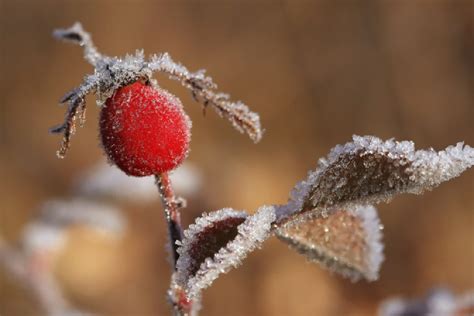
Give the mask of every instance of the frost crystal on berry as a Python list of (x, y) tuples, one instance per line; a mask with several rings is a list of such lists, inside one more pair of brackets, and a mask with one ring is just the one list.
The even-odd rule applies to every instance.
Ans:
[(329, 269), (355, 281), (364, 278), (371, 281), (378, 279), (378, 272), (383, 259), (383, 246), (381, 242), (381, 225), (376, 210), (373, 206), (354, 206), (350, 208), (333, 210), (326, 217), (321, 214), (304, 213), (278, 227), (275, 232), (279, 239), (289, 244), (291, 248), (306, 256), (310, 260), (320, 263)]
[(203, 103), (204, 107), (210, 106), (222, 117), (227, 118), (238, 131), (247, 133), (254, 142), (258, 142), (262, 136), (262, 130), (258, 114), (251, 111), (246, 105), (239, 101), (235, 102), (230, 100), (228, 95), (216, 91), (217, 86), (210, 77), (206, 76), (204, 69), (193, 73), (189, 71), (182, 65), (173, 61), (167, 53), (152, 56), (149, 61), (145, 60), (143, 51), (139, 50), (133, 55), (128, 55), (122, 58), (102, 55), (93, 44), (90, 34), (84, 31), (80, 23), (76, 23), (71, 28), (55, 30), (54, 36), (59, 39), (77, 44), (84, 48), (84, 58), (95, 68), (94, 74), (86, 76), (82, 84), (68, 93), (60, 99), (60, 103), (68, 103), (64, 123), (49, 130), (53, 133), (63, 134), (62, 144), (57, 154), (60, 158), (64, 157), (70, 146), (70, 139), (75, 132), (76, 122), (78, 118), (81, 126), (85, 123), (85, 96), (94, 93), (97, 98), (97, 105), (102, 107), (106, 101), (118, 89), (138, 81), (143, 81), (157, 88), (159, 84), (152, 78), (153, 72), (161, 72), (167, 74), (170, 79), (177, 80), (186, 88), (190, 90), (195, 99)]
[(183, 233), (185, 237), (177, 251), (180, 255), (177, 265), (177, 270), (175, 278), (176, 285), (183, 289), (188, 297), (193, 298), (199, 296), (201, 291), (210, 286), (218, 276), (241, 264), (242, 260), (252, 251), (259, 247), (269, 237), (272, 223), (275, 219), (274, 206), (263, 206), (253, 215), (248, 216), (245, 212), (241, 212), (230, 209), (226, 209), (203, 215)]
[(182, 108), (181, 102), (175, 97), (163, 90), (152, 87), (140, 82), (135, 83), (119, 88), (106, 102), (100, 113), (100, 135), (103, 147), (109, 159), (127, 175), (136, 176), (144, 176), (160, 174), (176, 168), (187, 156), (189, 149), (191, 121)]

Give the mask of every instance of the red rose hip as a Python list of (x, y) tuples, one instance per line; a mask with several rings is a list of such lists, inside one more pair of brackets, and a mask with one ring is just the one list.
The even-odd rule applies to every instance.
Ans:
[(190, 137), (190, 120), (184, 112), (180, 100), (166, 91), (138, 82), (119, 88), (114, 93), (106, 102), (100, 113), (100, 136), (105, 151), (109, 159), (128, 175), (135, 176), (145, 176), (158, 174), (172, 170), (182, 162), (188, 153)]

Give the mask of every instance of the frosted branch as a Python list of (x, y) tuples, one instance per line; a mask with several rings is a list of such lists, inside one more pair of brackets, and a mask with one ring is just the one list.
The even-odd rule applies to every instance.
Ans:
[(182, 65), (173, 61), (167, 53), (152, 56), (150, 61), (145, 60), (143, 50), (137, 50), (134, 55), (127, 55), (123, 58), (106, 56), (99, 53), (92, 41), (90, 34), (84, 31), (80, 23), (76, 23), (71, 28), (55, 30), (53, 34), (58, 39), (78, 44), (84, 48), (84, 58), (95, 67), (94, 74), (86, 76), (82, 84), (69, 92), (59, 102), (69, 104), (63, 124), (51, 129), (52, 133), (64, 134), (59, 152), (57, 157), (63, 158), (70, 146), (70, 139), (75, 131), (75, 121), (78, 115), (82, 125), (85, 120), (85, 96), (89, 94), (95, 94), (97, 98), (97, 105), (102, 106), (106, 101), (119, 88), (140, 80), (144, 81), (151, 85), (157, 86), (156, 82), (152, 77), (153, 73), (158, 71), (167, 74), (170, 79), (178, 80), (185, 88), (190, 89), (195, 99), (202, 102), (205, 107), (212, 106), (220, 116), (228, 119), (238, 131), (247, 133), (254, 142), (258, 142), (262, 136), (262, 130), (258, 114), (251, 112), (247, 106), (241, 102), (230, 101), (228, 95), (214, 91), (217, 87), (210, 77), (205, 76), (203, 69), (192, 74)]
[(150, 61), (149, 66), (152, 71), (159, 71), (167, 74), (172, 79), (180, 81), (183, 86), (190, 90), (195, 100), (202, 102), (205, 108), (210, 104), (220, 116), (229, 120), (234, 127), (241, 133), (247, 133), (254, 142), (260, 141), (263, 133), (258, 115), (250, 110), (247, 105), (239, 101), (235, 102), (229, 100), (229, 95), (215, 91), (217, 85), (213, 82), (211, 77), (205, 76), (205, 71), (201, 70), (194, 73), (188, 71), (186, 67), (173, 61), (167, 52), (159, 55), (154, 55)]
[(58, 39), (76, 44), (84, 48), (84, 58), (91, 64), (95, 67), (99, 60), (104, 57), (99, 53), (92, 40), (90, 34), (83, 30), (82, 23), (76, 22), (73, 26), (67, 29), (58, 29), (53, 32), (54, 37)]
[(57, 156), (60, 158), (64, 158), (70, 146), (71, 137), (75, 134), (76, 128), (76, 120), (79, 116), (80, 127), (84, 127), (85, 121), (86, 106), (85, 99), (86, 95), (95, 92), (99, 83), (99, 78), (95, 75), (90, 75), (85, 78), (83, 84), (79, 87), (69, 92), (60, 99), (60, 103), (68, 103), (68, 108), (66, 112), (65, 118), (63, 123), (50, 129), (50, 133), (57, 134), (63, 134), (63, 138), (61, 142), (60, 148), (57, 152)]

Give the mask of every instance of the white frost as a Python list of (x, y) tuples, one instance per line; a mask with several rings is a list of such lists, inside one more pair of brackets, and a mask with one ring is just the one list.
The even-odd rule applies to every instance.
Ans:
[(226, 209), (216, 212), (204, 215), (196, 220), (195, 224), (185, 231), (185, 237), (180, 248), (178, 250), (180, 257), (178, 261), (178, 266), (176, 282), (185, 289), (188, 296), (192, 298), (199, 295), (202, 290), (210, 286), (215, 279), (222, 273), (226, 273), (234, 267), (237, 267), (248, 254), (257, 248), (269, 237), (272, 223), (275, 219), (275, 210), (273, 206), (262, 206), (254, 215), (248, 216), (244, 222), (238, 226), (238, 235), (224, 247), (219, 250), (212, 258), (207, 258), (201, 265), (198, 271), (192, 276), (189, 275), (187, 269), (192, 258), (187, 257), (187, 251), (191, 245), (195, 236), (214, 221), (221, 220), (228, 216), (247, 216), (242, 212), (237, 212), (230, 209)]
[(377, 280), (381, 264), (384, 260), (381, 225), (376, 209), (370, 205), (352, 205), (348, 208), (331, 210), (327, 214), (303, 213), (277, 225), (275, 232), (278, 238), (311, 261), (316, 262), (328, 269), (352, 280), (356, 281), (363, 277), (369, 281)]
[(399, 142), (392, 139), (385, 141), (373, 136), (353, 136), (353, 141), (333, 148), (327, 157), (319, 159), (317, 171), (309, 172), (307, 179), (297, 184), (291, 195), (289, 203), (277, 208), (278, 221), (301, 211), (304, 204), (311, 202), (315, 210), (335, 206), (342, 206), (346, 203), (362, 204), (367, 203), (377, 203), (390, 200), (394, 195), (405, 193), (419, 194), (426, 190), (430, 190), (443, 182), (459, 176), (463, 172), (474, 165), (474, 149), (460, 142), (441, 151), (437, 152), (432, 149), (424, 150), (415, 150), (414, 143), (410, 141), (403, 141)]

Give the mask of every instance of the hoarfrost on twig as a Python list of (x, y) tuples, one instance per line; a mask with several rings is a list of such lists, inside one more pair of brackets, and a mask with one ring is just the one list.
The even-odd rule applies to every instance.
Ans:
[(195, 224), (191, 225), (184, 233), (185, 237), (182, 241), (178, 251), (180, 255), (177, 265), (177, 270), (175, 278), (176, 285), (184, 289), (187, 296), (191, 298), (199, 296), (201, 291), (210, 286), (218, 276), (241, 264), (242, 260), (252, 251), (259, 247), (269, 237), (272, 223), (275, 219), (274, 206), (263, 206), (253, 215), (247, 216), (245, 212), (241, 212), (230, 209), (224, 209), (213, 213), (205, 214), (196, 220)]
[(254, 142), (260, 141), (263, 132), (260, 123), (259, 115), (250, 111), (247, 105), (239, 101), (235, 102), (229, 100), (229, 95), (215, 91), (217, 86), (210, 77), (205, 76), (205, 70), (200, 70), (194, 73), (190, 72), (182, 65), (173, 61), (167, 52), (162, 54), (153, 56), (149, 64), (150, 69), (168, 74), (170, 78), (180, 81), (183, 86), (191, 91), (195, 100), (203, 103), (206, 108), (210, 104), (220, 116), (229, 120), (234, 127), (241, 133), (247, 133)]
[(330, 270), (356, 281), (363, 277), (371, 282), (378, 278), (378, 272), (383, 259), (383, 246), (381, 242), (381, 225), (376, 210), (373, 206), (354, 206), (350, 208), (333, 210), (326, 217), (319, 213), (304, 213), (278, 227), (275, 231), (277, 237), (288, 244), (294, 249), (305, 256), (310, 260), (320, 263)]
[(234, 127), (240, 132), (245, 133), (256, 143), (260, 140), (263, 132), (258, 114), (254, 113), (243, 103), (239, 101), (235, 102), (230, 100), (228, 95), (216, 91), (217, 86), (210, 77), (205, 76), (205, 71), (189, 72), (186, 67), (173, 61), (167, 53), (152, 56), (150, 61), (145, 60), (143, 51), (137, 50), (134, 55), (127, 55), (123, 58), (106, 56), (99, 53), (92, 41), (90, 34), (84, 31), (80, 23), (76, 23), (71, 28), (55, 30), (53, 34), (56, 38), (77, 44), (84, 48), (84, 57), (95, 69), (93, 75), (86, 76), (82, 84), (65, 95), (59, 102), (69, 104), (63, 124), (51, 129), (51, 133), (64, 134), (61, 146), (57, 153), (58, 157), (63, 158), (70, 146), (70, 140), (75, 131), (75, 122), (78, 115), (82, 126), (85, 120), (85, 96), (92, 93), (96, 93), (98, 106), (102, 106), (105, 102), (118, 88), (140, 80), (147, 82), (152, 85), (157, 86), (156, 82), (152, 77), (154, 72), (163, 72), (171, 79), (180, 81), (185, 88), (189, 89), (196, 100), (202, 102), (205, 107), (212, 106), (219, 115), (229, 120)]

